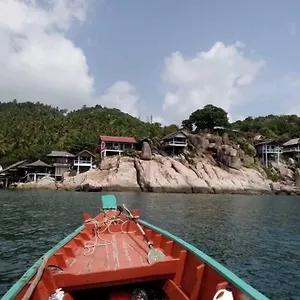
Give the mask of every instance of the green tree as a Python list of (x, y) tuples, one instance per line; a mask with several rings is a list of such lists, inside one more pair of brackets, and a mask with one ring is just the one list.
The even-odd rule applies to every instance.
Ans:
[(264, 128), (259, 129), (259, 133), (264, 136), (269, 138), (276, 139), (277, 136), (276, 135), (271, 129), (267, 127), (262, 127)]
[(211, 130), (216, 126), (220, 126), (227, 127), (229, 124), (227, 113), (226, 111), (219, 107), (210, 104), (205, 106), (204, 107), (204, 108), (194, 111), (190, 116), (188, 120), (184, 120), (182, 125), (188, 127), (186, 128), (190, 128), (194, 126), (196, 127), (196, 131), (207, 129)]
[(162, 129), (162, 135), (164, 136), (171, 133), (175, 132), (179, 130), (178, 126), (174, 124), (170, 124), (172, 125), (166, 126)]
[(190, 131), (194, 130), (193, 129), (193, 123), (190, 119), (186, 119), (182, 121), (182, 127)]
[(239, 129), (243, 132), (254, 133), (260, 133), (266, 137), (274, 139), (283, 142), (288, 140), (294, 138), (300, 137), (300, 118), (296, 115), (272, 115), (271, 115), (256, 117), (257, 118), (249, 117), (242, 121), (238, 121), (232, 124), (235, 128)]

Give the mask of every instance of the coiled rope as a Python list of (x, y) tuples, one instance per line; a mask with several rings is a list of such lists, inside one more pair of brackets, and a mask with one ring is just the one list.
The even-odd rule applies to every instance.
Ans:
[[(109, 229), (111, 225), (121, 224), (121, 233), (126, 234), (135, 233), (135, 231), (124, 231), (123, 229), (124, 225), (128, 223), (130, 220), (127, 216), (121, 213), (117, 216), (113, 216), (108, 218), (105, 218), (102, 222), (98, 222), (96, 219), (92, 218), (85, 220), (85, 223), (93, 223), (94, 225), (95, 241), (89, 241), (84, 244), (84, 248), (88, 251), (83, 252), (86, 257), (94, 253), (96, 247), (108, 245), (114, 242), (103, 239), (100, 235), (101, 234), (108, 230), (108, 232), (112, 234), (117, 232), (113, 232)], [(42, 259), (41, 265), (39, 267), (36, 275), (33, 281), (23, 297), (22, 300), (29, 300), (31, 296), (42, 276), (44, 270), (48, 261), (48, 256), (45, 254)], [(120, 217), (123, 215), (125, 216), (125, 221)], [(98, 239), (104, 242), (99, 244)], [(100, 230), (104, 225), (104, 229)]]
[(103, 221), (99, 222), (96, 219), (92, 218), (85, 220), (85, 223), (93, 223), (94, 225), (93, 232), (94, 230), (94, 237), (95, 235), (94, 241), (89, 241), (84, 244), (84, 248), (87, 250), (83, 253), (86, 256), (92, 255), (94, 252), (96, 247), (109, 245), (114, 243), (111, 241), (107, 240), (100, 236), (102, 234), (107, 230), (110, 234), (112, 234), (116, 233), (116, 231), (112, 232), (110, 228), (113, 225), (121, 224), (120, 228), (120, 232), (124, 234), (130, 234), (136, 232), (134, 231), (124, 231), (124, 225), (128, 223), (131, 220), (125, 214), (125, 220), (120, 217), (124, 214), (121, 214), (121, 215), (104, 218)]

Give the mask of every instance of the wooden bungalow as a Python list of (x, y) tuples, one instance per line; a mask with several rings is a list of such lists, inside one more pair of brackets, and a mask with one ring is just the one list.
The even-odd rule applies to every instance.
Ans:
[(38, 160), (34, 162), (26, 165), (22, 168), (25, 168), (26, 170), (25, 181), (27, 182), (32, 181), (36, 181), (46, 176), (50, 176), (53, 167), (50, 165), (40, 160)]
[(73, 167), (74, 159), (75, 155), (65, 151), (52, 151), (51, 153), (47, 155), (47, 157), (53, 165), (54, 169), (54, 175), (55, 179), (60, 180), (61, 180), (62, 176), (65, 172), (67, 172)]
[(281, 155), (283, 151), (282, 146), (281, 144), (277, 142), (272, 140), (267, 140), (269, 141), (264, 141), (256, 143), (254, 146), (257, 152), (257, 155), (263, 164), (264, 163), (267, 167), (269, 161), (276, 161), (278, 164), (280, 161), (280, 155)]
[(174, 132), (167, 135), (163, 137), (161, 142), (162, 146), (162, 147), (167, 154), (177, 154), (181, 152), (187, 147), (188, 143), (188, 136), (184, 130), (181, 130)]
[(76, 154), (74, 161), (74, 168), (76, 169), (77, 173), (77, 174), (88, 171), (88, 170), (92, 169), (93, 163), (94, 158), (95, 160), (95, 155), (89, 151), (88, 150), (84, 150)]
[(288, 141), (283, 144), (283, 154), (285, 158), (285, 159), (289, 159), (292, 158), (292, 159), (297, 161), (298, 163), (300, 160), (300, 138), (295, 138)]
[(125, 150), (134, 149), (136, 144), (136, 142), (135, 138), (131, 137), (115, 136), (100, 136), (98, 142), (98, 147), (97, 145), (98, 150), (100, 153), (101, 158), (103, 158), (107, 156), (117, 155), (121, 155), (124, 151)]
[(8, 188), (10, 184), (14, 183), (15, 182), (19, 182), (21, 178), (25, 176), (25, 169), (22, 168), (23, 165), (24, 167), (27, 163), (26, 160), (21, 160), (23, 161), (19, 161), (5, 168), (0, 171), (0, 181), (2, 182), (2, 186), (5, 188)]

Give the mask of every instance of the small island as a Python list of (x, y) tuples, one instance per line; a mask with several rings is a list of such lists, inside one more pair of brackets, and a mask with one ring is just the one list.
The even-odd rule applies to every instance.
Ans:
[(250, 117), (230, 124), (226, 111), (210, 104), (193, 112), (187, 120), (183, 120), (180, 128), (175, 125), (163, 126), (158, 123), (144, 122), (118, 110), (99, 106), (68, 112), (38, 103), (20, 103), (14, 102), (0, 103), (0, 136), (2, 140), (0, 151), (0, 187), (5, 188), (28, 189), (42, 189), (88, 191), (135, 191), (167, 193), (268, 194), (300, 194), (300, 171), (298, 162), (300, 150), (300, 139), (295, 134), (300, 131), (300, 119), (296, 116), (268, 116), (254, 119)]

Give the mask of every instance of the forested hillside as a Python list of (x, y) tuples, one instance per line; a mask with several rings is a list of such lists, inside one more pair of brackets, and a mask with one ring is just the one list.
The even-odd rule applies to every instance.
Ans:
[[(15, 100), (7, 103), (0, 103), (0, 165), (5, 166), (21, 159), (27, 159), (31, 160), (42, 158), (52, 150), (65, 150), (75, 153), (83, 149), (93, 150), (96, 145), (99, 135), (113, 135), (132, 136), (137, 139), (159, 137), (179, 129), (175, 124), (163, 128), (159, 123), (150, 124), (122, 112), (118, 109), (109, 109), (98, 105), (94, 107), (84, 107), (76, 111), (68, 112), (40, 103), (19, 103)], [(252, 137), (257, 134), (283, 142), (293, 138), (300, 137), (300, 117), (293, 115), (285, 115), (279, 116), (273, 115), (255, 118), (249, 117), (244, 120), (233, 123), (228, 122), (227, 112), (220, 108), (210, 105), (206, 106), (193, 112), (188, 119), (182, 122), (183, 126), (192, 131), (212, 130), (214, 126), (223, 126), (227, 128), (239, 129), (245, 136)]]
[(255, 118), (249, 117), (242, 121), (238, 121), (230, 125), (234, 128), (239, 129), (244, 132), (258, 133), (266, 137), (271, 138), (280, 142), (284, 142), (290, 139), (295, 138), (300, 138), (300, 118), (296, 115), (279, 115), (281, 116), (273, 115), (267, 115), (269, 116), (259, 117)]
[(190, 130), (194, 128), (196, 132), (209, 129), (211, 130), (216, 126), (220, 126), (233, 129), (238, 129), (248, 137), (252, 137), (258, 134), (260, 134), (266, 138), (270, 138), (279, 141), (284, 142), (290, 139), (300, 137), (300, 118), (296, 115), (272, 115), (257, 117), (255, 118), (249, 117), (242, 121), (238, 121), (233, 123), (229, 123), (227, 112), (220, 108), (210, 104), (193, 112), (187, 119), (182, 122), (182, 125)]
[(85, 107), (81, 109), (67, 113), (63, 110), (39, 103), (18, 103), (16, 101), (5, 103), (0, 103), (0, 165), (5, 166), (18, 160), (23, 159), (33, 159), (42, 158), (52, 150), (66, 150), (74, 153), (83, 149), (94, 149), (98, 139), (99, 135), (116, 135), (133, 136), (137, 139), (148, 137), (161, 136), (175, 130), (176, 126), (161, 127), (158, 123), (151, 124), (143, 122), (136, 118), (124, 113), (117, 109), (104, 108), (100, 106), (89, 108)]

